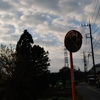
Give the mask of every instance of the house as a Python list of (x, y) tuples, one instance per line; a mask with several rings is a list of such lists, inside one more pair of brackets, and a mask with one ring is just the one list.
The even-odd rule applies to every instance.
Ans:
[[(100, 63), (95, 65), (96, 72), (97, 74), (99, 70), (100, 72)], [(92, 74), (94, 73), (94, 67), (93, 67), (89, 70), (90, 74)]]
[[(91, 80), (92, 83), (93, 81), (94, 83), (95, 78), (94, 73), (94, 67), (92, 67), (88, 72), (87, 78), (89, 85)], [(96, 75), (96, 82), (100, 82), (100, 63), (95, 65)]]

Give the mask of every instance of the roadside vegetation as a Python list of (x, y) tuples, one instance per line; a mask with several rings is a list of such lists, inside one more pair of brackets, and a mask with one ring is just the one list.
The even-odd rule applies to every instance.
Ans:
[[(51, 73), (49, 69), (50, 65), (49, 52), (44, 50), (44, 48), (38, 45), (35, 45), (31, 35), (27, 30), (24, 30), (23, 34), (20, 37), (16, 44), (16, 48), (15, 48), (11, 45), (7, 46), (2, 44), (0, 47), (0, 100), (71, 100), (71, 91), (70, 72), (70, 68), (65, 66), (60, 69), (59, 68), (59, 72)], [(80, 69), (79, 68), (74, 70), (75, 78), (75, 85), (77, 85), (84, 77), (84, 73), (80, 71)], [(80, 98), (80, 97), (77, 93), (77, 100)]]

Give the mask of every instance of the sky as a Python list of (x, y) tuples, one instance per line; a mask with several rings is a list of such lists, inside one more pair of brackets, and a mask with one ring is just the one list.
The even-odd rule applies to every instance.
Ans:
[[(0, 44), (4, 44), (9, 45), (7, 44), (12, 44), (16, 45), (18, 40), (25, 29), (27, 29), (30, 34), (32, 35), (34, 42), (35, 45), (39, 45), (45, 49), (45, 51), (49, 51), (50, 64), (49, 69), (52, 72), (58, 72), (63, 66), (64, 68), (64, 39), (67, 32), (71, 30), (75, 30), (79, 31), (82, 35), (83, 37), (82, 42), (82, 46), (80, 50), (74, 53), (73, 54), (73, 65), (77, 67), (74, 68), (80, 68), (83, 72), (84, 68), (83, 55), (83, 51), (85, 52), (88, 63), (87, 69), (89, 70), (92, 66), (92, 62), (90, 38), (86, 38), (86, 34), (89, 33), (89, 28), (88, 26), (84, 27), (81, 26), (89, 23), (90, 20), (92, 28), (93, 36), (93, 41), (95, 46), (94, 50), (95, 58), (95, 63), (99, 63), (100, 56), (99, 47), (100, 49), (99, 42), (99, 31), (100, 31), (99, 27), (100, 23), (100, 18), (97, 16), (100, 16), (99, 10), (100, 10), (99, 4), (100, 2), (99, 0), (0, 0)], [(70, 61), (69, 52), (67, 52), (68, 54), (68, 58), (69, 68), (70, 66)], [(88, 54), (90, 55), (88, 59)]]

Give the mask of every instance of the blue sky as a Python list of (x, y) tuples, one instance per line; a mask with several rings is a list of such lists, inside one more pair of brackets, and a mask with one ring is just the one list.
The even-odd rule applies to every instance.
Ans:
[[(19, 39), (19, 38), (23, 32), (24, 28), (25, 30), (26, 28), (33, 37), (34, 42), (36, 45), (40, 45), (42, 48), (43, 46), (46, 51), (49, 51), (49, 57), (51, 61), (51, 66), (48, 68), (53, 72), (58, 72), (64, 65), (64, 38), (67, 32), (70, 30), (74, 29), (82, 33), (83, 37), (83, 43), (81, 48), (78, 52), (74, 53), (73, 52), (73, 57), (74, 65), (82, 70), (84, 69), (84, 63), (82, 62), (83, 56), (83, 51), (86, 51), (86, 55), (88, 55), (88, 53), (87, 53), (90, 49), (90, 41), (88, 38), (86, 41), (85, 36), (85, 34), (90, 31), (88, 31), (88, 28), (85, 28), (81, 27), (81, 24), (88, 23), (90, 19), (92, 25), (95, 21), (95, 22), (96, 27), (91, 31), (95, 31), (95, 30), (97, 26), (98, 27), (100, 23), (99, 17), (96, 18), (96, 14), (97, 14), (99, 5), (99, 0), (0, 0), (0, 43), (3, 44), (11, 44), (9, 43), (16, 45), (16, 44)], [(90, 55), (88, 69), (90, 69), (92, 65), (92, 60)], [(97, 38), (98, 33), (99, 31), (92, 35), (96, 41), (100, 38)], [(96, 46), (95, 49), (97, 56), (99, 53), (99, 46)], [(99, 63), (99, 59), (96, 55), (96, 63)], [(92, 19), (92, 16), (94, 12), (94, 7), (95, 9), (95, 13)], [(87, 45), (85, 45), (85, 44), (87, 40)], [(98, 1), (97, 5), (96, 7), (96, 3)], [(69, 52), (68, 54), (68, 59), (69, 57)], [(95, 19), (95, 17), (96, 19), (96, 22)]]

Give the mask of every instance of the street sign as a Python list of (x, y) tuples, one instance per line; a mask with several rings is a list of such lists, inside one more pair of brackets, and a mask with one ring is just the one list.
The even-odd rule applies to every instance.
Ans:
[(79, 32), (75, 30), (70, 30), (65, 36), (64, 43), (67, 50), (71, 52), (76, 52), (81, 48), (82, 42), (82, 38), (83, 38), (80, 32)]

